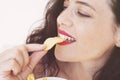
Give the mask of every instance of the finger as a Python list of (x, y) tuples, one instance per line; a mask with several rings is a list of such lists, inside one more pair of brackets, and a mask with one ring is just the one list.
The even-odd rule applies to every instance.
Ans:
[[(29, 61), (29, 57), (28, 59), (29, 55), (28, 57), (28, 51), (39, 51), (44, 49), (45, 45), (37, 44), (27, 44), (19, 46), (18, 46), (12, 49), (7, 50), (1, 54), (0, 55), (0, 59), (1, 57), (0, 63), (7, 60), (12, 58), (16, 58), (16, 59), (20, 64), (21, 66), (26, 65)], [(24, 63), (23, 64), (23, 62), (24, 62)]]
[(19, 46), (18, 48), (21, 52), (22, 57), (23, 55), (23, 65), (24, 63), (23, 67), (25, 67), (29, 62), (29, 57), (28, 52), (24, 45)]
[(34, 52), (30, 57), (30, 61), (28, 65), (24, 68), (24, 71), (23, 69), (21, 74), (20, 72), (21, 76), (26, 76), (27, 78), (28, 74), (32, 73), (33, 70), (36, 65), (44, 55), (45, 55), (46, 51), (40, 51), (38, 52)]
[(23, 46), (28, 50), (28, 52), (40, 51), (44, 49), (45, 49), (46, 45), (42, 44), (27, 44)]
[(30, 64), (29, 62), (27, 70), (29, 70), (29, 72), (33, 72), (32, 71), (37, 64), (40, 60), (47, 52), (45, 51), (40, 51), (38, 52), (34, 52), (30, 57)]
[(3, 53), (0, 57), (0, 63), (1, 63), (8, 60), (12, 59), (16, 59), (21, 67), (22, 67), (24, 62), (22, 61), (24, 61), (23, 56), (21, 53), (22, 53), (20, 50), (16, 49), (10, 49), (12, 50), (8, 50)]
[(25, 44), (18, 47), (18, 48), (21, 52), (22, 50), (22, 54), (24, 58), (24, 68), (29, 62), (29, 57), (28, 52), (30, 51), (34, 51), (34, 52), (38, 51), (42, 51), (45, 47), (45, 45), (37, 44)]
[(12, 73), (15, 75), (17, 75), (21, 70), (21, 68), (17, 61), (15, 59), (11, 59), (7, 61), (5, 61), (5, 62), (0, 64), (0, 74), (1, 74), (5, 76), (6, 76)]

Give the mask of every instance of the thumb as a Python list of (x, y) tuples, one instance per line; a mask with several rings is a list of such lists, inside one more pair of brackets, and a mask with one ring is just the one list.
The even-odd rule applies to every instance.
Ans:
[(34, 52), (30, 57), (30, 63), (28, 65), (32, 71), (34, 68), (41, 59), (47, 52), (43, 50), (44, 51)]
[(32, 73), (33, 70), (37, 64), (40, 60), (47, 52), (43, 50), (44, 51), (38, 51), (33, 53), (30, 57), (29, 64), (22, 70), (24, 71), (20, 73), (21, 76), (19, 77), (22, 77), (26, 79), (25, 77), (26, 77), (31, 73)]
[(29, 64), (22, 70), (24, 71), (23, 74), (26, 73), (24, 74), (28, 74), (32, 73), (33, 70), (37, 64), (41, 59), (47, 52), (45, 51), (36, 51), (38, 52), (34, 52), (30, 57)]

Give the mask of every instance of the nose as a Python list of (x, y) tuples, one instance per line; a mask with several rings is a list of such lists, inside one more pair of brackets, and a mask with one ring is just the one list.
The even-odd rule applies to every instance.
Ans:
[(72, 15), (70, 11), (66, 9), (67, 10), (65, 10), (58, 16), (57, 21), (58, 26), (65, 26), (70, 27), (74, 24), (73, 23), (72, 19), (73, 21), (72, 16)]

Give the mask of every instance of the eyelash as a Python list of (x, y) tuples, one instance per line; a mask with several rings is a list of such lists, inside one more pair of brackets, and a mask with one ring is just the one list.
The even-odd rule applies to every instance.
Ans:
[(80, 16), (90, 18), (91, 16), (87, 14), (83, 13), (79, 11), (76, 13)]
[[(79, 15), (77, 16), (83, 17), (90, 18), (91, 16), (87, 14), (83, 13), (79, 11), (75, 12)], [(67, 9), (68, 8), (64, 6), (63, 10)]]

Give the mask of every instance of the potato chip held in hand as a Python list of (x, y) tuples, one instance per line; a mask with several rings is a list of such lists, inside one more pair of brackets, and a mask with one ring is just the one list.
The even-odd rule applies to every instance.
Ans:
[(55, 44), (60, 43), (66, 40), (66, 39), (59, 37), (51, 37), (53, 38), (49, 38), (45, 40), (44, 44), (47, 46), (44, 50), (47, 51), (52, 48)]

